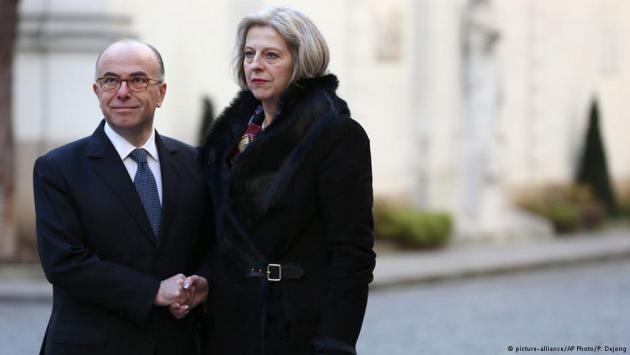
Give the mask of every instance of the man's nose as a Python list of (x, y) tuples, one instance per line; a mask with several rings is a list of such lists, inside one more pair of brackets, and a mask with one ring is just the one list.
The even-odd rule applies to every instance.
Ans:
[(122, 98), (128, 98), (130, 95), (130, 91), (126, 80), (121, 82), (120, 86), (117, 91), (117, 97)]

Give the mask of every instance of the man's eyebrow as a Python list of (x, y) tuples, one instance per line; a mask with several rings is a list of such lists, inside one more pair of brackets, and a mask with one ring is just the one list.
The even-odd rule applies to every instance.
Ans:
[[(148, 76), (145, 72), (141, 71), (137, 71), (130, 74), (129, 76)], [(108, 76), (121, 77), (119, 74), (112, 72), (106, 72), (102, 74), (102, 77)]]
[(103, 73), (101, 77), (105, 77), (112, 76), (119, 77), (121, 76), (117, 74), (112, 72), (106, 72), (104, 73)]
[(141, 71), (136, 71), (138, 72), (134, 72), (129, 75), (131, 76), (148, 76), (145, 72)]

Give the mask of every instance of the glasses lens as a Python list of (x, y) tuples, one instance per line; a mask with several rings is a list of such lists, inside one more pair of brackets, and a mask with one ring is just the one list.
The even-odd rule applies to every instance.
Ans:
[(110, 90), (115, 90), (120, 86), (120, 82), (117, 78), (111, 77), (104, 77), (106, 78), (101, 79), (101, 87), (105, 90), (112, 91)]
[(132, 90), (141, 91), (141, 90), (145, 90), (148, 86), (149, 80), (148, 78), (140, 77), (134, 77), (134, 78), (127, 80), (128, 84)]

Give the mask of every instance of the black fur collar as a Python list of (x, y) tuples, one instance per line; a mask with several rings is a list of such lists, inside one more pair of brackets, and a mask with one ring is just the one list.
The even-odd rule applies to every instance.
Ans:
[[(253, 228), (282, 194), (309, 152), (315, 147), (322, 133), (340, 115), (349, 115), (350, 113), (346, 103), (335, 94), (338, 84), (337, 78), (330, 74), (323, 77), (304, 79), (292, 84), (283, 94), (279, 103), (279, 113), (271, 124), (236, 159), (231, 167), (227, 163), (228, 158), (247, 126), (250, 117), (260, 102), (247, 90), (241, 91), (228, 107), (223, 111), (210, 131), (203, 149), (202, 156), (206, 164), (208, 181), (214, 205), (216, 234), (221, 244), (228, 245), (236, 241), (224, 233), (222, 224), (227, 220), (236, 223), (241, 231), (238, 244), (247, 244), (254, 255), (257, 248), (251, 246), (251, 238), (242, 235)], [(240, 193), (231, 195), (230, 189)]]
[[(240, 91), (232, 102), (219, 116), (211, 129), (204, 146), (215, 148), (221, 146), (225, 147), (225, 141), (219, 141), (217, 145), (212, 143), (211, 139), (227, 139), (234, 138), (234, 134), (238, 133), (238, 138), (246, 128), (248, 121), (255, 109), (260, 103), (252, 94), (249, 90), (245, 89)], [(338, 86), (338, 80), (334, 74), (330, 74), (320, 77), (302, 79), (290, 85), (280, 98), (279, 103), (279, 112), (283, 112), (290, 111), (306, 95), (321, 91), (327, 92), (336, 96), (335, 92)], [(268, 129), (275, 129), (282, 121), (286, 119), (287, 115), (280, 114)], [(350, 114), (344, 101), (345, 114)]]

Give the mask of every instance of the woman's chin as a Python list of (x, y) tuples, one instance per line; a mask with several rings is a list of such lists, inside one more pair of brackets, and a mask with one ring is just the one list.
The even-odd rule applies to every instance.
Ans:
[(261, 101), (267, 100), (269, 97), (269, 95), (259, 90), (251, 90), (252, 93), (255, 98)]

